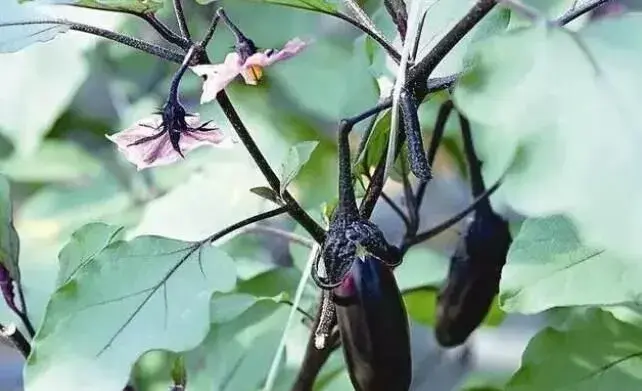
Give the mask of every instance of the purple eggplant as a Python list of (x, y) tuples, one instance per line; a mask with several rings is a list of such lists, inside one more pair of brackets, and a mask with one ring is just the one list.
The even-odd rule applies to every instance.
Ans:
[(333, 290), (336, 313), (345, 358), (352, 383), (356, 391), (406, 391), (410, 387), (412, 372), (408, 320), (404, 304), (391, 269), (373, 256), (368, 255), (356, 260), (340, 286)]
[[(481, 323), (488, 312), (494, 297), (498, 292), (502, 269), (506, 261), (506, 257), (512, 241), (508, 223), (495, 213), (487, 198), (477, 204), (473, 219), (461, 239), (451, 260), (447, 281), (437, 297), (437, 306), (435, 336), (440, 345), (450, 347), (462, 344)], [(460, 115), (465, 154), (468, 161), (473, 196), (478, 197), (485, 192), (480, 163), (475, 154), (469, 121)]]

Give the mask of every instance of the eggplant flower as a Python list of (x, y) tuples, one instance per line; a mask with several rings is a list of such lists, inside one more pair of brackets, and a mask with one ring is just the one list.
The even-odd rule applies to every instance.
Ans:
[(146, 168), (171, 164), (183, 158), (185, 153), (204, 145), (210, 145), (220, 147), (231, 147), (230, 139), (226, 137), (220, 129), (214, 126), (209, 126), (209, 122), (201, 123), (199, 114), (187, 114), (181, 105), (175, 102), (166, 104), (163, 111), (140, 120), (130, 127), (113, 135), (105, 136), (117, 145), (120, 151), (128, 161), (136, 165), (139, 171)]
[(222, 64), (218, 64), (198, 65), (191, 68), (193, 72), (200, 76), (205, 78), (201, 103), (206, 103), (214, 100), (217, 94), (239, 75), (242, 76), (246, 84), (253, 85), (257, 85), (263, 76), (263, 68), (271, 65), (277, 62), (288, 59), (296, 55), (306, 47), (307, 43), (298, 38), (294, 38), (286, 43), (284, 47), (280, 50), (269, 49), (264, 51), (258, 51), (251, 40), (247, 40), (237, 43), (235, 52), (229, 53)]

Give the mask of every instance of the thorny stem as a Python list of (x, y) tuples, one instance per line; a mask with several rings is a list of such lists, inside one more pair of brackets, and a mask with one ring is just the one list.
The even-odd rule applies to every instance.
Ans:
[(611, 0), (593, 0), (583, 4), (579, 7), (572, 9), (568, 11), (556, 21), (559, 25), (563, 25), (567, 24), (586, 13), (590, 12), (599, 7), (609, 2)]
[(33, 20), (18, 22), (0, 23), (0, 26), (13, 26), (28, 25), (51, 24), (68, 26), (72, 30), (86, 33), (102, 37), (131, 47), (169, 61), (180, 64), (183, 60), (184, 54), (168, 49), (131, 37), (118, 33), (109, 30), (103, 29), (89, 25), (78, 23), (63, 19), (42, 19), (40, 20)]
[(28, 340), (24, 336), (17, 328), (15, 325), (10, 325), (7, 327), (1, 324), (0, 325), (0, 336), (8, 339), (11, 343), (22, 355), (26, 359), (29, 355), (31, 351), (31, 346)]
[[(225, 92), (221, 90), (216, 98), (224, 113), (228, 120), (232, 125), (239, 137), (266, 179), (270, 187), (276, 192), (280, 192), (280, 180), (269, 164), (249, 133)], [(313, 238), (318, 243), (323, 243), (325, 236), (325, 232), (301, 207), (287, 190), (282, 193), (282, 198), (287, 207), (287, 211)]]
[(174, 11), (177, 21), (181, 35), (191, 43), (191, 38), (189, 30), (186, 21), (184, 12), (182, 7), (181, 0), (173, 0)]

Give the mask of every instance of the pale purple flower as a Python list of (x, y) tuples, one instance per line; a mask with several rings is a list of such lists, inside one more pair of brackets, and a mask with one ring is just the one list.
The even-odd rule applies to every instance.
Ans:
[(138, 121), (137, 123), (122, 131), (112, 135), (107, 135), (108, 139), (115, 143), (126, 159), (137, 166), (138, 170), (156, 166), (168, 165), (180, 160), (185, 153), (204, 145), (210, 145), (220, 147), (230, 147), (232, 143), (220, 129), (201, 123), (198, 114), (185, 115), (183, 111), (183, 116), (171, 117), (168, 122), (167, 115), (155, 114)]
[(241, 49), (228, 54), (222, 64), (218, 64), (198, 65), (191, 68), (197, 75), (205, 78), (201, 103), (205, 103), (214, 100), (217, 94), (227, 86), (238, 75), (242, 76), (246, 84), (252, 85), (256, 85), (263, 75), (263, 68), (271, 65), (279, 61), (285, 60), (294, 56), (304, 49), (307, 43), (298, 38), (294, 38), (286, 43), (282, 49), (277, 51), (272, 49), (245, 54)]

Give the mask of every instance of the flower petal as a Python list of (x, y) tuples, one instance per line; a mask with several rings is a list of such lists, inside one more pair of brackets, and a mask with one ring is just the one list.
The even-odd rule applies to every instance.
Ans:
[(288, 59), (296, 55), (304, 49), (308, 44), (299, 38), (294, 38), (286, 43), (282, 49), (278, 51), (270, 50), (255, 53), (247, 59), (243, 65), (244, 68), (257, 65), (263, 67), (271, 65), (276, 62)]
[(202, 77), (206, 78), (203, 84), (203, 93), (201, 97), (201, 103), (206, 103), (215, 99), (217, 94), (227, 86), (243, 69), (241, 64), (239, 55), (236, 53), (229, 53), (226, 57), (224, 63), (220, 64), (206, 65), (198, 65), (191, 68), (193, 72)]
[[(105, 136), (117, 145), (119, 150), (127, 160), (136, 165), (139, 171), (146, 168), (167, 165), (180, 161), (182, 157), (173, 148), (167, 132), (159, 134), (163, 130), (159, 128), (163, 118), (159, 115), (154, 115), (141, 120), (131, 127), (112, 135)], [(183, 154), (203, 145), (214, 145), (218, 147), (229, 148), (233, 144), (230, 138), (225, 136), (221, 130), (215, 129), (204, 131), (195, 129), (202, 125), (198, 113), (185, 117), (188, 128), (181, 130), (181, 136), (179, 142), (180, 147)], [(132, 144), (146, 137), (151, 137), (148, 141), (133, 145)]]

